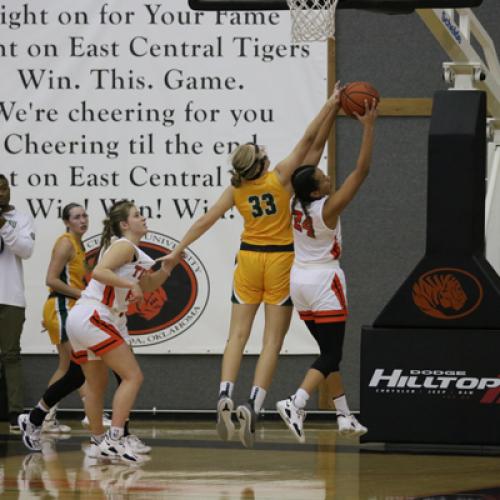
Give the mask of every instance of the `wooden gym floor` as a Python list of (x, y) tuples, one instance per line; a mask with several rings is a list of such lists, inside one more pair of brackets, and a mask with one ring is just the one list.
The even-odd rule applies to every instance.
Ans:
[(87, 436), (79, 421), (63, 421), (73, 427), (73, 433), (48, 441), (44, 453), (30, 453), (24, 448), (19, 435), (9, 434), (7, 424), (0, 422), (0, 499), (108, 499), (115, 500), (132, 498), (203, 499), (231, 500), (236, 499), (333, 500), (368, 499), (372, 500), (437, 499), (500, 499), (500, 456), (410, 454), (383, 451), (380, 445), (363, 445), (338, 435), (334, 424), (306, 420), (307, 444), (298, 444), (281, 421), (267, 419), (259, 423), (256, 447), (251, 450), (244, 449), (236, 439), (228, 443), (218, 441), (212, 421), (172, 420), (135, 420), (132, 429), (153, 447), (150, 461), (139, 467), (99, 462), (85, 458), (82, 448), (87, 442)]

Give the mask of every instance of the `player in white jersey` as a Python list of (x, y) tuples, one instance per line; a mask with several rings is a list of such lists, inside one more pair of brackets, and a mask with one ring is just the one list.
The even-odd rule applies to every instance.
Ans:
[(302, 319), (317, 342), (321, 353), (306, 374), (295, 394), (277, 403), (277, 410), (288, 427), (300, 443), (305, 441), (303, 426), (305, 415), (304, 409), (310, 396), (323, 380), (327, 379), (337, 413), (337, 420), (340, 433), (355, 436), (368, 432), (349, 411), (339, 370), (341, 360), (347, 313), (345, 277), (338, 261), (341, 253), (341, 231), (339, 215), (353, 198), (368, 174), (372, 155), (374, 123), (377, 117), (376, 102), (365, 102), (365, 115), (356, 115), (363, 127), (363, 136), (356, 167), (337, 191), (332, 189), (330, 178), (315, 165), (301, 166), (292, 176), (293, 195), (292, 210), (295, 259), (291, 270), (290, 287), (292, 300)]
[[(149, 272), (155, 261), (138, 248), (140, 240), (147, 232), (146, 221), (134, 204), (125, 200), (112, 206), (105, 221), (101, 245), (101, 257), (93, 272), (91, 281), (69, 313), (66, 326), (69, 339), (71, 343), (73, 360), (82, 366), (88, 388), (85, 400), (85, 410), (90, 422), (91, 440), (90, 453), (96, 457), (118, 457), (127, 462), (137, 462), (141, 459), (133, 451), (124, 437), (124, 427), (143, 380), (143, 375), (135, 357), (127, 342), (126, 311), (130, 302), (140, 302), (143, 298), (143, 291), (153, 291), (165, 281), (170, 273), (162, 267), (157, 272)], [(105, 433), (102, 423), (104, 395), (107, 385), (109, 367), (122, 378), (115, 392), (112, 409), (112, 422), (109, 431)], [(111, 242), (112, 237), (119, 238)]]

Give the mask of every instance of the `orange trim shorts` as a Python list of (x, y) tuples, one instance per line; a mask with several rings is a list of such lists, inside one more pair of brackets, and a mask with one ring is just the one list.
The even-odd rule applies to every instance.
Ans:
[(262, 302), (273, 305), (292, 305), (290, 301), (290, 271), (294, 257), (293, 252), (264, 252), (240, 250), (237, 255), (233, 284), (233, 302), (239, 304), (258, 304)]
[(118, 347), (125, 342), (128, 337), (126, 325), (126, 315), (120, 316), (107, 307), (96, 301), (90, 301), (78, 301), (69, 313), (66, 325), (67, 334), (72, 347), (72, 360), (78, 364), (82, 364), (92, 360), (99, 360), (102, 355)]
[(302, 265), (294, 263), (291, 271), (290, 286), (292, 300), (302, 320), (312, 320), (316, 323), (328, 323), (345, 322), (348, 314), (345, 276), (337, 261), (321, 265)]

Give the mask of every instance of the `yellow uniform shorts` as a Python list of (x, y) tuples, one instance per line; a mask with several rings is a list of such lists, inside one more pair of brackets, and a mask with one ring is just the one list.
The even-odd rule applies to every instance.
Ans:
[(43, 313), (43, 326), (48, 332), (52, 344), (57, 345), (69, 340), (68, 339), (66, 329), (66, 320), (69, 311), (74, 304), (75, 300), (67, 297), (59, 296), (50, 296), (44, 304)]
[(294, 257), (293, 251), (279, 252), (271, 252), (240, 250), (237, 255), (233, 286), (232, 302), (239, 304), (258, 304), (262, 302), (273, 305), (292, 305), (290, 297), (290, 272)]

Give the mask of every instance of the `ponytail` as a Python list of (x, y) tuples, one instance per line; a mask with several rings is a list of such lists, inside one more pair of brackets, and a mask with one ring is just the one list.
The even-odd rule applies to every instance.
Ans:
[[(299, 202), (306, 219), (310, 219), (310, 216), (308, 208), (311, 202), (316, 199), (310, 194), (318, 189), (318, 183), (314, 176), (316, 171), (316, 167), (312, 165), (306, 165), (298, 168), (292, 175), (291, 181), (294, 192), (294, 197), (292, 203), (292, 213), (298, 202)], [(315, 237), (314, 228), (311, 223), (310, 231), (312, 232), (312, 236)]]
[(132, 208), (134, 207), (134, 203), (125, 199), (117, 202), (109, 209), (108, 216), (107, 218), (103, 220), (103, 228), (100, 246), (102, 252), (110, 246), (113, 236), (118, 237), (122, 237), (122, 232), (120, 223), (126, 221)]

